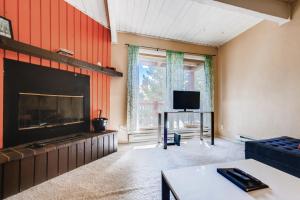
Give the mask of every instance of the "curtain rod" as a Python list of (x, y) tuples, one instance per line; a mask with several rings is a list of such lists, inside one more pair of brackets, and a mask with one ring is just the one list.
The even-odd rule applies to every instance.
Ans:
[[(147, 49), (153, 49), (157, 51), (166, 51), (169, 49), (158, 48), (146, 46), (139, 46), (139, 47)], [(178, 51), (186, 54), (196, 55), (209, 56), (217, 56), (215, 55), (204, 54), (198, 53), (186, 52)], [(126, 46), (130, 46), (132, 44), (125, 44)], [(136, 46), (138, 46), (137, 44)]]

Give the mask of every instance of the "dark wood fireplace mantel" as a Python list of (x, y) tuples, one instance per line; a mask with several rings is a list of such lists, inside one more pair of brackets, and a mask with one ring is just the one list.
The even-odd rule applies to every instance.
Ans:
[(32, 143), (18, 146), (11, 148), (4, 149), (0, 151), (0, 199), (10, 196), (50, 179), (81, 166), (117, 151), (118, 142), (117, 139), (117, 131), (107, 131), (100, 133), (85, 133), (73, 135), (70, 135), (58, 138), (53, 138), (49, 140), (40, 141), (39, 144), (44, 144), (44, 146), (39, 148), (31, 148)]
[(6, 50), (10, 50), (25, 54), (42, 58), (66, 64), (84, 69), (86, 69), (94, 71), (115, 77), (122, 77), (123, 75), (122, 73), (102, 66), (100, 66), (93, 64), (80, 60), (67, 56), (62, 55), (48, 50), (37, 47), (24, 43), (2, 36), (0, 36), (0, 48), (2, 48)]

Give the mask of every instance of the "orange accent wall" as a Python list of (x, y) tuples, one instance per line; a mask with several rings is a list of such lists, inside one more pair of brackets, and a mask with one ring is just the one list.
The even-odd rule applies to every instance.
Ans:
[[(89, 17), (68, 4), (63, 0), (0, 0), (0, 16), (4, 16), (12, 21), (14, 37), (14, 39), (36, 46), (53, 51), (59, 48), (69, 49), (75, 53), (74, 57), (95, 64), (99, 62), (104, 66), (109, 66), (111, 61), (111, 55), (110, 50), (111, 48), (110, 31)], [(3, 58), (8, 58), (59, 69), (89, 75), (90, 79), (91, 118), (96, 117), (99, 109), (103, 110), (103, 115), (109, 118), (110, 84), (110, 77), (99, 73), (81, 69), (51, 61), (6, 50), (0, 49), (0, 149), (3, 145)]]

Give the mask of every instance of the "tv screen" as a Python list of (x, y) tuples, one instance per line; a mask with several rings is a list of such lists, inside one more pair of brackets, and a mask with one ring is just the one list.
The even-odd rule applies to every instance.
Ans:
[(196, 91), (173, 91), (173, 109), (182, 109), (186, 110), (187, 109), (200, 109), (200, 92)]

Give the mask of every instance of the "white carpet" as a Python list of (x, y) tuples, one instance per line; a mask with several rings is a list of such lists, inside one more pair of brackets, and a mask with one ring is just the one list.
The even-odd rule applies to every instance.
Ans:
[(155, 144), (138, 144), (123, 145), (119, 146), (118, 152), (67, 173), (31, 188), (7, 199), (13, 200), (22, 199), (26, 200), (41, 199), (51, 200), (56, 199), (89, 199), (112, 200), (122, 199), (123, 200), (150, 200), (161, 199), (161, 194), (160, 189), (161, 185), (160, 180), (161, 170), (214, 163), (225, 162), (244, 158), (244, 145), (235, 143), (220, 139), (216, 139), (216, 146), (210, 146), (209, 141), (201, 143), (199, 139), (186, 140), (180, 147), (174, 146), (169, 146), (167, 150), (163, 150), (162, 147)]

